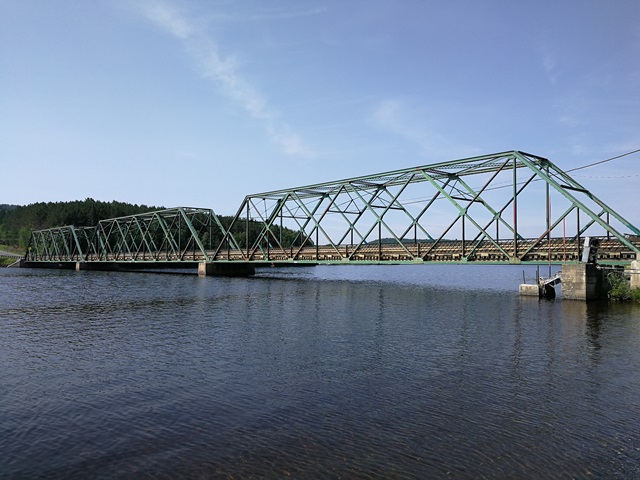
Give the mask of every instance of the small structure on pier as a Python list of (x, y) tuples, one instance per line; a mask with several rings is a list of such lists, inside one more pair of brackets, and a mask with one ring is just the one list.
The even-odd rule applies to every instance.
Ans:
[[(597, 255), (599, 244), (599, 240), (595, 238), (585, 237), (582, 261), (578, 263), (568, 263), (563, 265), (562, 271), (551, 277), (546, 279), (538, 276), (536, 284), (521, 284), (519, 291), (522, 296), (536, 296), (550, 299), (555, 298), (555, 285), (562, 283), (562, 291), (563, 299), (586, 301), (604, 299), (608, 298), (611, 286), (607, 280), (607, 276), (610, 272), (612, 267), (605, 268), (597, 264)], [(634, 264), (639, 263), (635, 260)]]
[(556, 297), (555, 286), (562, 282), (561, 272), (558, 272), (549, 278), (545, 278), (538, 275), (536, 283), (532, 284), (521, 284), (519, 288), (520, 295), (527, 296), (535, 296), (542, 298), (552, 299)]

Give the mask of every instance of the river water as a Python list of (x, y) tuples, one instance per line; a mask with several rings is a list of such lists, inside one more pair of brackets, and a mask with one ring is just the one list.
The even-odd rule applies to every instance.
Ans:
[(631, 305), (520, 298), (517, 293), (524, 267), (452, 265), (426, 266), (347, 266), (259, 270), (255, 278), (203, 278), (187, 275), (15, 269), (0, 269), (0, 478), (628, 478), (640, 478), (640, 307)]

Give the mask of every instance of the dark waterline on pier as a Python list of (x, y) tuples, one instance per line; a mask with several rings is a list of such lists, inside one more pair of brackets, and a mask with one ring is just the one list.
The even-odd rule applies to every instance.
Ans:
[[(255, 278), (241, 279), (103, 272), (76, 272), (49, 270), (0, 270), (0, 478), (203, 478), (229, 476), (240, 478), (482, 478), (639, 478), (640, 469), (640, 308), (632, 305), (553, 301), (517, 297), (523, 267), (444, 266), (330, 267), (261, 270)], [(526, 267), (528, 279), (535, 277), (535, 267)]]

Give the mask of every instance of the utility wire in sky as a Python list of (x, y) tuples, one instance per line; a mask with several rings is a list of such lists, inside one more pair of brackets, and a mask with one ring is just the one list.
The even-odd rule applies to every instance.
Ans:
[[(584, 169), (622, 158), (636, 153), (640, 152), (640, 148), (632, 151), (606, 159), (571, 169), (565, 171), (565, 173), (572, 172)], [(489, 188), (486, 188), (485, 191), (490, 191), (513, 187), (508, 181), (501, 185), (499, 184)], [(405, 205), (420, 203), (424, 202), (428, 198), (415, 198), (413, 199), (408, 199), (402, 202)], [(638, 176), (639, 175), (628, 175), (620, 177), (587, 177), (590, 178), (626, 178)], [(337, 206), (342, 206), (350, 202), (353, 200), (346, 200)], [(526, 182), (519, 182), (515, 185), (521, 185)], [(532, 181), (539, 181), (542, 179), (538, 178)], [(445, 197), (441, 197), (436, 200), (441, 200)]]
[(612, 161), (632, 154), (640, 152), (640, 149), (635, 149), (637, 150), (632, 151), (613, 157), (603, 160), (590, 164), (579, 167), (574, 168), (572, 169), (566, 170), (567, 173), (591, 167), (597, 165)]
[[(632, 151), (606, 159), (571, 169), (564, 171), (567, 173), (588, 168), (625, 157), (636, 153), (640, 152), (640, 148)], [(499, 190), (506, 188), (512, 188), (511, 182), (507, 181), (489, 188), (486, 188), (485, 191)], [(416, 198), (403, 202), (405, 205), (423, 202), (427, 198)], [(620, 177), (603, 177), (606, 178), (627, 178), (636, 176), (638, 175), (627, 175)], [(526, 182), (519, 182), (515, 185), (521, 185)], [(543, 179), (538, 178), (533, 180), (535, 182)], [(445, 197), (441, 197), (436, 200), (441, 200)], [(590, 178), (602, 178), (600, 177), (587, 177)]]

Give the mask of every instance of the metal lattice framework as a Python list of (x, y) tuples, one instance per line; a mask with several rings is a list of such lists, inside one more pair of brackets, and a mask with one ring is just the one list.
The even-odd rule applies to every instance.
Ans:
[[(263, 227), (252, 244), (245, 244), (242, 254), (243, 260), (350, 262), (486, 261), (516, 263), (550, 260), (575, 260), (580, 258), (581, 236), (599, 236), (605, 241), (601, 250), (611, 252), (613, 260), (634, 257), (639, 253), (637, 237), (640, 231), (585, 188), (547, 159), (518, 151), (510, 151), (296, 188), (250, 195), (245, 198), (232, 224), (232, 230), (237, 230), (242, 222), (258, 221)], [(297, 248), (284, 246), (278, 234), (285, 227), (298, 231)]]
[(100, 221), (97, 226), (80, 228), (72, 226), (43, 230), (33, 232), (26, 261), (60, 261), (109, 262), (165, 262), (212, 261), (211, 250), (220, 244), (226, 233), (219, 219), (212, 210), (205, 209), (181, 207)]
[(78, 261), (86, 261), (86, 252), (91, 241), (95, 234), (95, 227), (84, 227), (64, 226), (41, 230), (32, 231), (27, 253), (25, 257), (27, 261), (59, 262)]
[(510, 151), (295, 188), (250, 195), (245, 198), (230, 224), (224, 225), (212, 210), (182, 207), (105, 220), (92, 227), (61, 227), (33, 232), (26, 258), (27, 262), (134, 262), (145, 263), (208, 262), (275, 263), (402, 263), (447, 262), (534, 263), (581, 260), (583, 239), (587, 236), (600, 238), (599, 260), (627, 262), (640, 257), (640, 231), (548, 159), (518, 151)]

